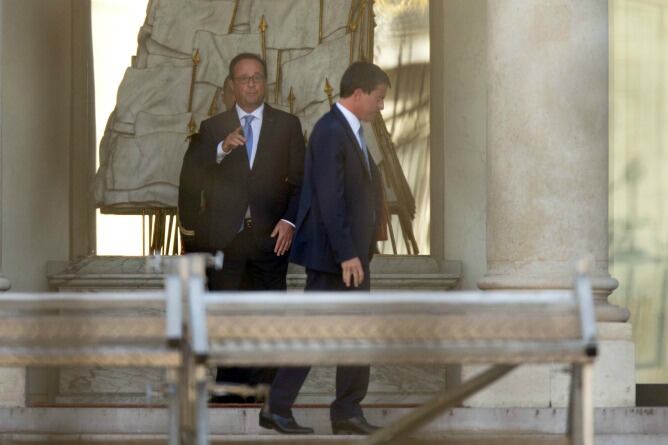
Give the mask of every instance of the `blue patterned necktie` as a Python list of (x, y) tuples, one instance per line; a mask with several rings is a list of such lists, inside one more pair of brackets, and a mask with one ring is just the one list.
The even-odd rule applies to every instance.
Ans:
[(363, 153), (365, 158), (367, 171), (370, 172), (370, 165), (368, 152), (368, 148), (364, 137), (363, 127), (361, 124), (358, 131), (361, 149)]
[(244, 136), (246, 139), (246, 146), (249, 164), (249, 166), (252, 166), (252, 158), (253, 136), (253, 132), (251, 124), (254, 118), (253, 114), (244, 116), (245, 121), (244, 126)]

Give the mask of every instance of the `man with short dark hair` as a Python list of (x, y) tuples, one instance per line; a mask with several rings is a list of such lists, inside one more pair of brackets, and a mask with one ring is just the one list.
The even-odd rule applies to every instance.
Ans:
[[(291, 261), (304, 266), (307, 274), (306, 291), (327, 291), (370, 290), (369, 264), (375, 250), (383, 208), (382, 185), (380, 174), (367, 148), (361, 122), (371, 120), (384, 107), (384, 98), (390, 83), (388, 76), (376, 65), (366, 62), (356, 62), (345, 71), (340, 84), (340, 100), (316, 124), (311, 134), (306, 156), (304, 180), (291, 256)], [(334, 434), (370, 434), (377, 428), (366, 421), (359, 403), (366, 396), (369, 380), (369, 366), (338, 366), (336, 380), (336, 398), (329, 409)], [(310, 368), (306, 367), (279, 368), (272, 385), (269, 398), (260, 414), (260, 425), (283, 433), (302, 434), (313, 431), (297, 424), (292, 414), (291, 408)]]
[[(194, 245), (198, 251), (214, 252), (220, 250), (224, 252), (224, 265), (221, 271), (207, 270), (208, 286), (210, 290), (285, 290), (289, 248), (292, 242), (302, 181), (304, 158), (304, 140), (299, 120), (296, 116), (273, 108), (264, 103), (267, 73), (265, 61), (256, 54), (242, 53), (233, 58), (229, 66), (229, 77), (236, 104), (226, 111), (202, 122), (199, 133), (192, 141), (185, 158), (181, 178), (182, 183), (199, 185), (189, 188), (197, 191), (179, 196), (179, 207), (185, 206), (189, 210), (180, 212), (194, 230)], [(266, 369), (219, 368), (217, 381), (254, 384), (271, 381), (274, 372)]]

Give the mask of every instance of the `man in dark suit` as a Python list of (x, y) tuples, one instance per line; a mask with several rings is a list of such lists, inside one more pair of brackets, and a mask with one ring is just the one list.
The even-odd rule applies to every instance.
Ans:
[[(201, 123), (199, 134), (194, 137), (185, 156), (181, 176), (181, 192), (179, 198), (179, 213), (182, 224), (192, 230), (191, 247), (194, 251), (214, 252), (220, 250), (224, 252), (224, 265), (221, 271), (207, 270), (208, 286), (210, 290), (286, 290), (287, 254), (292, 242), (302, 181), (305, 149), (301, 126), (297, 117), (264, 104), (266, 85), (266, 66), (264, 61), (255, 54), (244, 53), (236, 56), (230, 63), (229, 75), (236, 102), (234, 107)], [(217, 381), (254, 384), (271, 381), (274, 372), (265, 369), (221, 368), (218, 372)]]
[[(202, 174), (206, 164), (206, 149), (202, 148), (199, 139), (199, 132), (191, 136), (191, 142), (183, 160), (180, 177), (178, 199), (178, 225), (181, 241), (181, 254), (201, 251), (195, 242), (195, 225), (205, 206)], [(231, 78), (228, 74), (223, 83), (220, 99), (226, 111), (234, 108), (236, 104)]]
[[(338, 290), (370, 290), (369, 264), (375, 250), (380, 221), (384, 212), (381, 176), (366, 146), (361, 121), (370, 121), (383, 107), (384, 98), (390, 83), (388, 76), (376, 65), (366, 62), (356, 62), (349, 67), (342, 77), (339, 102), (317, 122), (312, 132), (306, 156), (304, 182), (290, 260), (305, 267), (307, 276), (306, 291)], [(334, 434), (369, 434), (377, 428), (366, 421), (359, 403), (366, 396), (369, 380), (369, 366), (338, 366), (336, 381), (336, 398), (329, 409)], [(307, 433), (311, 429), (299, 426), (292, 415), (291, 408), (309, 371), (308, 367), (279, 368), (272, 386), (268, 402), (260, 413), (260, 425), (284, 433)]]

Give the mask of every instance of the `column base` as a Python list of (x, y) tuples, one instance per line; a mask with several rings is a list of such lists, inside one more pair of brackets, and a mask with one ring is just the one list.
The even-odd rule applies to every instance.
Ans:
[(11, 288), (11, 284), (9, 280), (2, 274), (0, 272), (0, 292), (4, 292), (10, 289)]
[[(518, 368), (494, 384), (464, 402), (464, 407), (563, 407), (567, 405), (570, 385), (570, 368), (566, 365), (551, 365), (526, 365)], [(598, 407), (622, 407), (635, 406), (635, 352), (630, 323), (597, 323), (599, 342), (599, 356), (594, 365), (594, 405)], [(462, 379), (467, 379), (481, 372), (485, 368), (480, 366), (463, 366), (462, 371)]]
[[(513, 262), (488, 262), (488, 273), (478, 283), (479, 288), (485, 290), (513, 290), (532, 291), (573, 289), (575, 273), (575, 267), (573, 262), (561, 261), (538, 261), (525, 263)], [(599, 262), (594, 265), (591, 275), (592, 286), (597, 322), (627, 322), (631, 315), (628, 309), (608, 303), (607, 297), (619, 286), (619, 282), (608, 274), (608, 262)]]

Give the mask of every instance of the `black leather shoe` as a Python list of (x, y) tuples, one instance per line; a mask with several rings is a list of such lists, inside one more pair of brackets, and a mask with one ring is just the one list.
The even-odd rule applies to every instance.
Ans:
[(300, 426), (293, 417), (283, 417), (266, 411), (262, 409), (259, 416), (259, 425), (264, 428), (273, 429), (283, 434), (291, 434), (295, 435), (312, 434), (315, 432), (312, 428)]
[(369, 424), (365, 417), (361, 416), (357, 416), (348, 419), (336, 421), (332, 421), (332, 430), (335, 435), (368, 435), (373, 433), (380, 428), (380, 427)]

